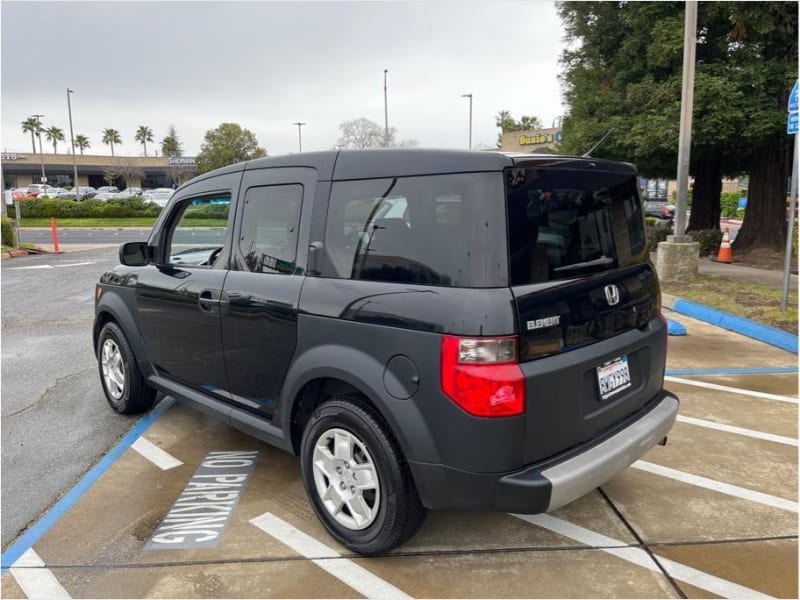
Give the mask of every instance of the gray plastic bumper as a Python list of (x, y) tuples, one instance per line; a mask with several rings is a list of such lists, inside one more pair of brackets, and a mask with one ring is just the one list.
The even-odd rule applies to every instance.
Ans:
[(664, 438), (674, 424), (678, 412), (679, 402), (675, 396), (666, 393), (660, 403), (642, 418), (601, 443), (574, 457), (541, 471), (541, 475), (551, 482), (552, 490), (547, 511), (551, 511), (580, 497), (603, 484), (644, 455), (651, 448)]

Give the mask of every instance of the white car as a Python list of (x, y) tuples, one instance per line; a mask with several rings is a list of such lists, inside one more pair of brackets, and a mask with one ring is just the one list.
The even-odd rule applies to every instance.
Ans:
[(97, 192), (93, 199), (104, 201), (106, 201), (117, 196), (119, 194), (115, 192), (104, 191), (102, 192)]
[(174, 190), (167, 188), (162, 188), (146, 192), (143, 196), (143, 200), (153, 202), (163, 208), (167, 203), (173, 194)]
[(37, 197), (40, 198), (57, 198), (58, 194), (67, 191), (63, 188), (50, 186), (46, 186), (43, 191), (41, 191)]

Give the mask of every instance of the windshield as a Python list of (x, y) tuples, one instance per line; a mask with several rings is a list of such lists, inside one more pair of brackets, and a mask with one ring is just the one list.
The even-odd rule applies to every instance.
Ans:
[(510, 169), (506, 171), (510, 269), (511, 285), (522, 285), (569, 278), (618, 268), (646, 260), (643, 220), (634, 174), (571, 169), (540, 169), (532, 168)]

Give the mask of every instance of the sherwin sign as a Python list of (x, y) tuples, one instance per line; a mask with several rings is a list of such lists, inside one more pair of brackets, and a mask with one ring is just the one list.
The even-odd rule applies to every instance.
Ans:
[(259, 451), (215, 451), (208, 454), (147, 544), (144, 550), (215, 548), (218, 544), (258, 459)]

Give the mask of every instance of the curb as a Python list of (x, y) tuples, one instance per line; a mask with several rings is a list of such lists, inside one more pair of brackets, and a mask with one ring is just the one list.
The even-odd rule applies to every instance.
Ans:
[(694, 302), (669, 295), (663, 293), (662, 298), (663, 304), (669, 307), (676, 312), (746, 336), (796, 354), (798, 353), (798, 337), (790, 333), (735, 315)]

